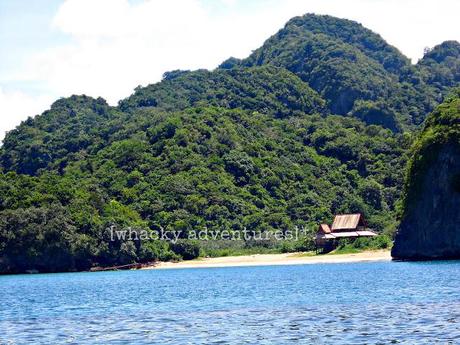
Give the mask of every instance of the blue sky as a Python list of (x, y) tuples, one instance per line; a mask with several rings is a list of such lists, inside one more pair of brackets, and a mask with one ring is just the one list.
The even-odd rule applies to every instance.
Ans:
[(308, 13), (328, 14), (357, 21), (377, 32), (415, 61), (422, 56), (424, 47), (430, 47), (449, 39), (460, 40), (460, 26), (458, 20), (460, 1), (456, 0), (194, 0), (0, 0), (0, 141), (6, 131), (12, 129), (27, 117), (43, 112), (58, 98), (78, 94), (104, 97), (112, 104), (129, 95), (136, 86), (149, 84), (160, 80), (162, 73), (172, 69), (214, 68), (229, 56), (244, 57), (262, 44), (264, 40), (277, 31), (291, 17)]
[[(10, 86), (4, 82), (13, 71), (26, 60), (28, 56), (38, 50), (49, 48), (64, 42), (68, 37), (56, 30), (52, 30), (49, 24), (62, 2), (61, 0), (45, 0), (23, 1), (0, 0), (0, 46), (5, 53), (0, 54), (0, 74), (3, 87)], [(15, 87), (13, 79), (12, 82), (11, 87)]]

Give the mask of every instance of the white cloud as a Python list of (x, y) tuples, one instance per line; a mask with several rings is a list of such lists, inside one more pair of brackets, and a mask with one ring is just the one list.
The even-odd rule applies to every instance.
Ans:
[(6, 132), (7, 131), (12, 129), (22, 121), (27, 119), (30, 116), (36, 115), (37, 113), (49, 108), (53, 101), (52, 97), (46, 95), (34, 97), (19, 91), (7, 92), (0, 87), (0, 140), (2, 140)]
[[(71, 42), (35, 54), (30, 58), (21, 75), (22, 79), (37, 80), (46, 83), (48, 88), (55, 91), (62, 96), (85, 93), (92, 96), (102, 96), (112, 104), (129, 95), (137, 85), (143, 85), (158, 81), (166, 70), (178, 69), (213, 68), (231, 55), (242, 57), (246, 56), (287, 20), (288, 16), (280, 17), (271, 10), (260, 11), (257, 15), (232, 12), (234, 14), (214, 16), (197, 0), (182, 1), (178, 0), (158, 1), (146, 1), (133, 6), (126, 0), (67, 0), (61, 6), (52, 23), (55, 29), (70, 35)], [(222, 5), (234, 7), (236, 3), (223, 0)]]
[(27, 59), (27, 63), (14, 73), (13, 78), (24, 83), (32, 82), (45, 85), (41, 97), (32, 97), (22, 90), (14, 93), (2, 93), (0, 101), (0, 113), (9, 119), (1, 119), (0, 132), (12, 128), (23, 118), (43, 111), (49, 104), (50, 97), (83, 94), (104, 97), (112, 104), (129, 95), (137, 85), (145, 85), (159, 80), (165, 71), (176, 69), (214, 68), (229, 56), (244, 57), (262, 44), (264, 40), (281, 28), (289, 18), (309, 12), (333, 15), (358, 21), (377, 32), (413, 59), (421, 58), (424, 46), (432, 46), (448, 39), (460, 39), (460, 27), (457, 23), (457, 16), (460, 11), (460, 2), (456, 0), (292, 0), (271, 0), (252, 2), (245, 0), (222, 0), (211, 4), (198, 0), (149, 0), (133, 2), (126, 0), (65, 0), (50, 24), (55, 30), (67, 34), (69, 38), (67, 42), (33, 54)]

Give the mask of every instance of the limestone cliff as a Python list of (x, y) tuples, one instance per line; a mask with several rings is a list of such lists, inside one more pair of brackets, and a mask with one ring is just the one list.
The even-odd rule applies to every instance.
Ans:
[(403, 215), (401, 224), (395, 239), (392, 255), (395, 259), (413, 260), (432, 259), (445, 259), (460, 258), (460, 91), (456, 96), (452, 97), (434, 111), (427, 120), (425, 127), (413, 149), (413, 155), (409, 164), (404, 196), (403, 201)]

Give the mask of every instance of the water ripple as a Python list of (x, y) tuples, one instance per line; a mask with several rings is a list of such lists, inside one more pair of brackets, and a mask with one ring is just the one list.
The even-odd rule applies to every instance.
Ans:
[(245, 344), (460, 344), (460, 262), (441, 262), (436, 263), (373, 263), (179, 270), (87, 273), (0, 277), (0, 344)]

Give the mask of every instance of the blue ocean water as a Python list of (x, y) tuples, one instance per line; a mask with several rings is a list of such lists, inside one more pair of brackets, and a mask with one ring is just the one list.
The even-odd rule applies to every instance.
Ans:
[(0, 344), (295, 344), (460, 344), (460, 261), (411, 263), (387, 262), (251, 267), (157, 270), (0, 276)]

